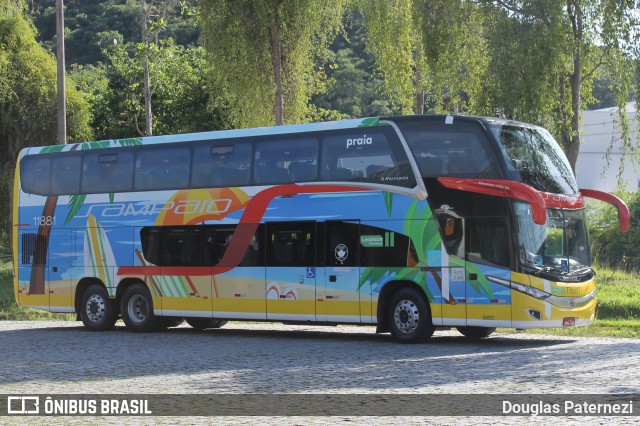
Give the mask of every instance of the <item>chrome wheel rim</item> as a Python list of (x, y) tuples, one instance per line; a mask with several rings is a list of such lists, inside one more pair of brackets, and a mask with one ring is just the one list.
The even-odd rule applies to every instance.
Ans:
[(146, 299), (140, 294), (136, 294), (129, 299), (127, 307), (128, 317), (136, 324), (144, 322), (147, 317), (149, 313), (149, 306)]
[(405, 299), (399, 302), (396, 306), (394, 312), (394, 319), (396, 327), (399, 331), (405, 334), (413, 333), (418, 327), (420, 318), (418, 308), (414, 302)]
[(92, 294), (87, 300), (86, 304), (85, 309), (87, 317), (90, 321), (96, 323), (100, 322), (105, 316), (106, 304), (104, 299), (101, 295), (97, 294)]

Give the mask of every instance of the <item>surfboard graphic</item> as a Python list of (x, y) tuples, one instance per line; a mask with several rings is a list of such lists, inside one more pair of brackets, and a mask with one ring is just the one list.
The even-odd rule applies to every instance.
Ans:
[(99, 278), (105, 285), (110, 294), (115, 294), (115, 289), (119, 281), (119, 277), (116, 273), (117, 267), (114, 255), (111, 246), (104, 230), (92, 214), (87, 217), (87, 223), (84, 236), (84, 256), (85, 272), (87, 276), (93, 276)]
[[(151, 288), (154, 296), (167, 297), (188, 297), (192, 296), (201, 297), (189, 276), (176, 276), (164, 275), (153, 276), (146, 276), (144, 279), (151, 283)], [(142, 254), (137, 248), (134, 252), (142, 265), (148, 266), (152, 264), (146, 262)]]

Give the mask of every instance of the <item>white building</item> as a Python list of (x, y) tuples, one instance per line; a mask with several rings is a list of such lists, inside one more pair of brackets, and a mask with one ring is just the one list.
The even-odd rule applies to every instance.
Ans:
[[(610, 192), (622, 189), (626, 191), (635, 191), (640, 189), (640, 166), (636, 165), (640, 158), (632, 162), (629, 155), (625, 156), (621, 147), (620, 130), (617, 124), (617, 108), (607, 108), (593, 111), (583, 111), (582, 134), (582, 142), (576, 165), (576, 176), (579, 188), (593, 189)], [(627, 103), (627, 112), (630, 128), (630, 137), (634, 146), (638, 144), (638, 135), (639, 126), (635, 102)], [(624, 167), (622, 173), (623, 188), (618, 188), (618, 175), (622, 164)], [(609, 151), (609, 159), (607, 163), (607, 151)]]

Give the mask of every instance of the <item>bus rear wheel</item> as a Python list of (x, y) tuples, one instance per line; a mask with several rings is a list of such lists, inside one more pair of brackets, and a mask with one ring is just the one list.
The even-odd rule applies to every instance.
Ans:
[(186, 318), (186, 322), (193, 328), (199, 330), (203, 330), (213, 328), (220, 328), (228, 322), (225, 320), (206, 318)]
[(411, 287), (407, 287), (399, 290), (393, 295), (390, 302), (387, 316), (387, 320), (391, 334), (399, 343), (418, 343), (427, 341), (432, 335), (434, 331), (429, 307), (423, 294)]
[(121, 316), (128, 329), (137, 332), (148, 332), (158, 330), (162, 325), (162, 318), (155, 316), (153, 309), (153, 302), (150, 294), (146, 286), (141, 284), (133, 284), (126, 289), (123, 294), (121, 300)]
[(90, 285), (83, 293), (80, 308), (80, 316), (83, 323), (86, 328), (91, 331), (102, 331), (112, 329), (117, 319), (117, 306), (114, 302), (110, 300), (109, 296), (104, 286), (97, 284)]
[(457, 327), (457, 329), (461, 334), (470, 339), (482, 339), (487, 337), (493, 333), (497, 328), (492, 328), (473, 326), (467, 326), (465, 327)]

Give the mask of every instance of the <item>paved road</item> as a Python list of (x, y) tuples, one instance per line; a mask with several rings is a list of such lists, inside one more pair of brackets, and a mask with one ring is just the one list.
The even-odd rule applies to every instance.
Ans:
[(375, 335), (373, 327), (317, 327), (232, 323), (219, 330), (197, 331), (185, 325), (161, 333), (143, 334), (130, 333), (120, 326), (113, 331), (98, 333), (86, 332), (80, 323), (47, 321), (27, 322), (0, 322), (0, 394), (127, 393), (299, 393), (322, 394), (349, 393), (436, 393), (475, 394), (498, 393), (640, 393), (640, 340), (630, 339), (561, 337), (514, 333), (500, 333), (480, 342), (469, 342), (455, 331), (437, 332), (430, 343), (422, 345), (398, 345), (387, 335)]

